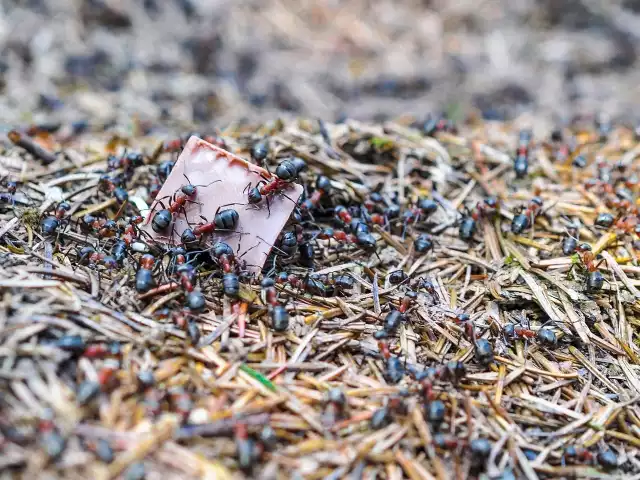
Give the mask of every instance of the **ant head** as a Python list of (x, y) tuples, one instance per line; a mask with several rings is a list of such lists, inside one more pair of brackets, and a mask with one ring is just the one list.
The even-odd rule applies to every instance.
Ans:
[(142, 166), (144, 163), (144, 159), (142, 154), (137, 152), (128, 152), (126, 156), (127, 159), (131, 164), (134, 167)]
[(250, 204), (256, 204), (261, 202), (262, 200), (262, 195), (258, 187), (254, 187), (249, 190), (248, 195), (248, 200)]
[(580, 243), (576, 248), (577, 251), (579, 252), (583, 252), (592, 251), (592, 246), (587, 243)]
[(182, 193), (189, 197), (195, 196), (197, 192), (197, 188), (195, 185), (189, 184), (181, 187), (181, 189)]
[(485, 197), (484, 202), (485, 206), (493, 209), (497, 208), (498, 204), (498, 200), (497, 198), (493, 196), (490, 196), (486, 198)]

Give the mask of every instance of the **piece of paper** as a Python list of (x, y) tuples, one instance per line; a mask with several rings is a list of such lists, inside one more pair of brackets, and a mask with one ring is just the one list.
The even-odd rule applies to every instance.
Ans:
[[(217, 210), (235, 209), (240, 216), (234, 231), (216, 231), (200, 240), (201, 249), (209, 247), (219, 240), (228, 243), (249, 272), (260, 271), (273, 245), (293, 210), (303, 190), (299, 184), (291, 183), (283, 193), (269, 196), (269, 213), (264, 199), (258, 205), (248, 205), (247, 185), (255, 186), (259, 181), (273, 177), (270, 173), (232, 153), (192, 136), (181, 153), (171, 173), (162, 187), (145, 219), (143, 230), (158, 242), (174, 245), (181, 245), (180, 236), (189, 225), (193, 228), (199, 223), (212, 222)], [(189, 183), (197, 186), (197, 194), (193, 199), (194, 203), (186, 203), (184, 210), (174, 214), (172, 224), (162, 233), (153, 232), (151, 223), (155, 213), (169, 206), (175, 194), (182, 195), (179, 188)]]

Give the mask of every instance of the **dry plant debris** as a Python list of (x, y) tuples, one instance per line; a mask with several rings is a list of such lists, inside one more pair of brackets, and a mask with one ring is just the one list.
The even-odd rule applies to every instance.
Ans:
[[(0, 233), (0, 470), (21, 472), (29, 478), (181, 478), (484, 478), (594, 477), (640, 473), (640, 425), (637, 328), (640, 323), (638, 214), (640, 183), (636, 132), (624, 126), (577, 124), (535, 137), (508, 124), (471, 122), (457, 126), (441, 118), (421, 124), (403, 121), (377, 125), (348, 122), (332, 125), (310, 120), (252, 126), (237, 124), (202, 138), (268, 169), (277, 176), (247, 190), (247, 204), (191, 227), (177, 246), (154, 243), (139, 227), (188, 136), (175, 138), (94, 128), (88, 133), (65, 126), (36, 125), (11, 132), (0, 157), (3, 181)], [(235, 245), (213, 243), (208, 234), (217, 229), (231, 229), (250, 207), (268, 216), (266, 201), (285, 192), (293, 180), (306, 190), (260, 275), (250, 275)], [(167, 213), (152, 212), (150, 220), (158, 229), (169, 228), (188, 202), (197, 202), (197, 184), (184, 186), (164, 201)]]

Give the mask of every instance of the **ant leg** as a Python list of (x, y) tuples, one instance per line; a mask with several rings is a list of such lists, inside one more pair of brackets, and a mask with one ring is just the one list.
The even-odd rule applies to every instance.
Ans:
[(243, 194), (250, 190), (251, 188), (252, 183), (250, 181), (247, 186), (244, 188), (242, 192)]
[(268, 213), (268, 217), (266, 218), (270, 218), (270, 206), (269, 199), (266, 195), (265, 197)]
[[(258, 243), (244, 251), (241, 255), (236, 258), (239, 259), (240, 259), (250, 251), (254, 249), (259, 246), (261, 242), (258, 242)], [(240, 245), (240, 241), (239, 241), (237, 250), (239, 251)]]
[(273, 259), (273, 264), (272, 268), (268, 271), (266, 276), (264, 277), (266, 278), (270, 278), (275, 274), (276, 270), (276, 260), (277, 258), (274, 254)]
[(256, 239), (257, 238), (262, 242), (266, 243), (268, 245), (273, 249), (277, 250), (282, 256), (286, 256), (287, 254), (279, 248), (272, 244), (268, 242), (258, 235), (256, 235)]

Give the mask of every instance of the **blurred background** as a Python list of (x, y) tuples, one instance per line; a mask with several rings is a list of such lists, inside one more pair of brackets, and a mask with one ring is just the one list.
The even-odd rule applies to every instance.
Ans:
[(640, 0), (264, 0), (260, 1), (190, 0), (0, 0), (0, 121), (5, 124), (58, 119), (66, 122), (85, 119), (124, 124), (132, 119), (174, 125), (200, 124), (220, 126), (238, 120), (257, 121), (279, 115), (308, 115), (334, 121), (347, 116), (365, 120), (378, 120), (406, 113), (422, 117), (431, 112), (445, 112), (457, 119), (474, 112), (489, 118), (511, 118), (533, 110), (554, 121), (565, 121), (575, 115), (600, 111), (634, 121), (640, 82), (638, 55), (640, 28)]

